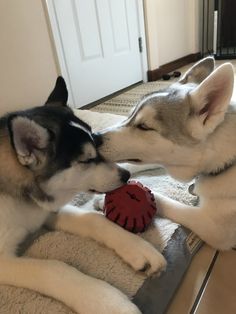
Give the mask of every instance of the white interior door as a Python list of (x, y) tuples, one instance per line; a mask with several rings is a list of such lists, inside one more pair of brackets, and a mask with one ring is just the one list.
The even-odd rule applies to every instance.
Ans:
[(139, 35), (139, 24), (138, 19), (137, 0), (48, 0), (47, 3), (49, 8), (50, 18), (57, 47), (59, 51), (59, 60), (61, 67), (62, 73), (67, 80), (72, 94), (71, 102), (76, 107), (80, 107), (87, 104), (102, 98), (119, 90), (142, 80), (142, 65), (138, 41)]

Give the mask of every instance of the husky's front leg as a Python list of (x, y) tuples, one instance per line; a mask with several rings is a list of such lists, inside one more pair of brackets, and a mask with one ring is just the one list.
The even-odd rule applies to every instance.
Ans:
[(30, 289), (54, 298), (64, 303), (77, 313), (82, 314), (141, 314), (139, 310), (125, 295), (115, 288), (103, 281), (85, 275), (74, 268), (62, 262), (50, 260), (40, 260), (28, 258), (19, 258), (11, 256), (0, 256), (0, 283)]
[(139, 237), (125, 230), (109, 220), (102, 214), (92, 211), (82, 211), (78, 208), (73, 206), (67, 205), (56, 215), (54, 217), (50, 222), (51, 227), (64, 230), (71, 233), (80, 235), (91, 238), (103, 244), (112, 249), (125, 261), (137, 271), (144, 271), (149, 275), (165, 270), (166, 262), (164, 258), (151, 244)]
[(174, 200), (155, 192), (154, 194), (156, 205), (158, 209), (158, 214), (163, 217), (167, 218), (187, 227), (191, 229), (198, 223), (200, 219), (202, 219), (203, 214), (201, 208), (199, 207), (189, 206)]
[(221, 224), (214, 215), (214, 211), (208, 209), (216, 205), (209, 203), (204, 205), (196, 206), (189, 206), (176, 201), (155, 192), (154, 194), (158, 209), (158, 213), (163, 217), (165, 217), (188, 228), (198, 235), (200, 238), (211, 246), (217, 249), (223, 250), (227, 250), (232, 248), (232, 243), (230, 244), (228, 236)]

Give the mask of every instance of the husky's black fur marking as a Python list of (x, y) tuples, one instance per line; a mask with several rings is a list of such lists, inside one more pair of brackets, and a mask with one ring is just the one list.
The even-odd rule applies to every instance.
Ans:
[[(9, 133), (11, 144), (14, 150), (16, 150), (13, 138), (14, 137), (12, 124), (14, 119), (18, 117), (23, 117), (33, 121), (45, 129), (49, 135), (49, 141), (46, 147), (42, 149), (35, 147), (33, 147), (39, 150), (46, 156), (46, 161), (39, 173), (35, 172), (35, 181), (37, 189), (27, 186), (22, 187), (21, 195), (24, 199), (28, 197), (29, 194), (34, 194), (35, 198), (45, 201), (51, 201), (54, 199), (49, 195), (48, 195), (40, 189), (40, 182), (47, 180), (54, 174), (71, 166), (72, 162), (77, 161), (84, 151), (84, 144), (89, 143), (94, 147), (96, 146), (92, 136), (90, 126), (75, 116), (73, 112), (66, 104), (68, 94), (65, 83), (62, 77), (58, 77), (54, 90), (50, 95), (45, 105), (21, 111), (17, 111), (6, 115), (0, 119), (0, 129)], [(94, 162), (98, 163), (104, 160), (98, 153), (96, 158), (94, 158)], [(78, 127), (72, 124), (75, 123)]]
[(46, 104), (50, 103), (51, 104), (58, 104), (58, 103), (63, 105), (66, 106), (68, 99), (68, 92), (65, 81), (64, 80), (60, 75), (57, 79), (55, 86), (53, 90), (49, 96), (46, 102)]
[[(56, 159), (58, 164), (58, 169), (66, 168), (70, 166), (71, 162), (82, 152), (84, 143), (89, 142), (94, 145), (92, 138), (89, 133), (91, 132), (91, 127), (75, 116), (72, 110), (66, 105), (68, 94), (65, 82), (62, 77), (58, 77), (56, 84), (45, 105), (45, 106), (36, 107), (28, 110), (12, 113), (6, 117), (12, 139), (12, 133), (11, 122), (15, 117), (20, 116), (25, 117), (37, 123), (48, 131), (53, 142), (57, 144), (57, 149), (50, 149), (50, 162)], [(81, 129), (73, 126), (70, 122), (73, 122), (81, 126)], [(57, 155), (54, 156), (53, 151), (57, 151)], [(89, 130), (86, 133), (82, 128)]]

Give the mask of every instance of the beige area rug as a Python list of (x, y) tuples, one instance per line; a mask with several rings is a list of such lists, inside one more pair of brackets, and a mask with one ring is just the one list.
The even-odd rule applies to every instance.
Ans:
[(128, 115), (130, 112), (143, 96), (150, 93), (164, 88), (168, 86), (169, 86), (171, 81), (157, 81), (155, 82), (150, 82), (143, 84), (138, 85), (138, 86), (127, 91), (92, 108), (91, 111), (106, 113), (110, 113), (122, 115)]
[[(178, 79), (172, 79), (168, 81), (159, 80), (154, 82), (150, 82), (141, 84), (121, 94), (98, 105), (90, 110), (97, 112), (110, 113), (122, 115), (128, 115), (143, 96), (153, 92), (167, 87), (174, 82), (180, 80)], [(235, 76), (234, 91), (233, 98), (236, 99), (236, 60), (216, 60), (216, 67), (217, 67), (226, 62), (230, 62), (233, 66), (235, 71)], [(181, 72), (182, 76), (193, 64), (192, 62), (191, 64), (184, 66), (177, 70)]]

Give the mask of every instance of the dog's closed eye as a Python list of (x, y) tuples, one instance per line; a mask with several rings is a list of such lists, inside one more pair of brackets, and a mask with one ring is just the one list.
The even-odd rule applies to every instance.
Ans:
[(103, 157), (98, 154), (97, 156), (89, 158), (87, 158), (83, 160), (78, 160), (78, 163), (85, 164), (93, 164), (91, 163), (97, 164), (104, 161)]
[(136, 126), (136, 127), (141, 130), (147, 131), (150, 130), (154, 130), (148, 126), (144, 123), (141, 123)]
[(96, 163), (98, 160), (97, 158), (90, 158), (88, 159), (84, 160), (80, 160), (77, 162), (84, 164)]

